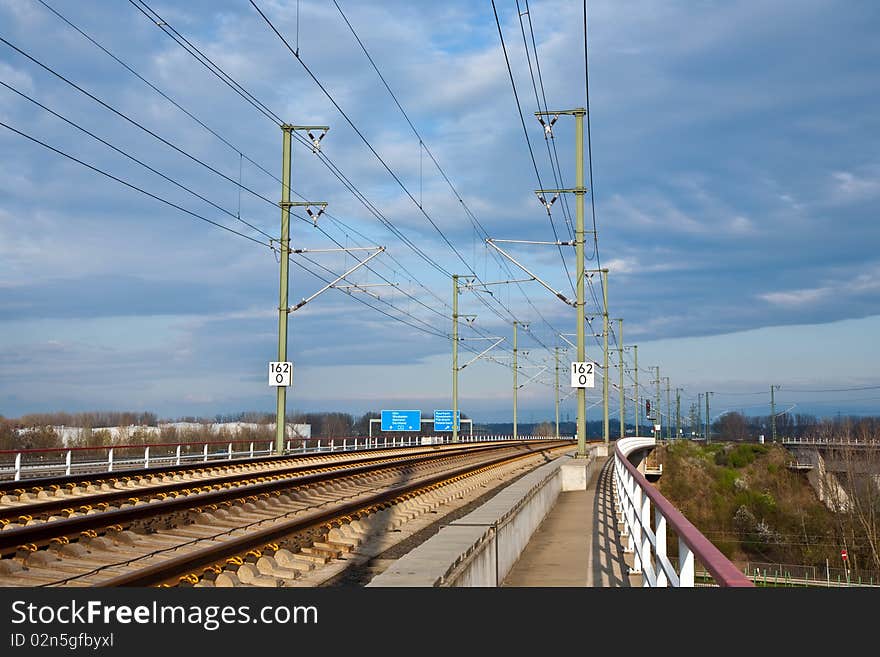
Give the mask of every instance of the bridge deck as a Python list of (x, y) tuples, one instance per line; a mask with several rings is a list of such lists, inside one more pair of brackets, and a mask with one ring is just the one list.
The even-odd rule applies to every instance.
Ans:
[(619, 587), (640, 586), (640, 578), (626, 574), (632, 555), (625, 555), (614, 511), (613, 482), (613, 457), (609, 457), (602, 465), (597, 475), (588, 483), (587, 490), (562, 492), (553, 508), (535, 532), (518, 560), (501, 585), (507, 587)]

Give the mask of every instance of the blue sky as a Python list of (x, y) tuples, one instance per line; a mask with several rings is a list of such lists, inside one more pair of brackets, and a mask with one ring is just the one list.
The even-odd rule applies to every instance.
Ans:
[[(623, 344), (638, 344), (641, 369), (658, 364), (689, 405), (699, 392), (711, 389), (713, 412), (768, 413), (769, 384), (780, 384), (779, 407), (814, 413), (880, 413), (877, 336), (880, 294), (880, 111), (880, 13), (873, 2), (655, 2), (589, 2), (591, 132), (599, 262), (609, 269), (609, 315), (624, 318)], [(202, 66), (130, 3), (0, 0), (0, 107), (0, 121), (118, 178), (253, 239), (232, 234), (110, 179), (0, 126), (0, 415), (56, 410), (145, 409), (165, 417), (274, 409), (274, 390), (266, 385), (266, 365), (277, 349), (278, 264), (265, 236), (279, 232), (280, 129)], [(494, 238), (545, 241), (568, 238), (574, 198), (554, 204), (552, 224), (532, 192), (538, 188), (490, 2), (338, 2), (442, 171), (436, 168), (331, 1), (295, 0), (257, 2), (397, 178), (399, 184), (246, 1), (176, 3), (150, 0), (146, 4), (285, 122), (331, 125), (321, 150), (355, 186), (365, 203), (340, 183), (307, 147), (294, 146), (293, 192), (329, 204), (318, 228), (294, 218), (291, 235), (296, 248), (382, 245), (388, 249), (349, 282), (398, 284), (374, 289), (381, 299), (330, 290), (290, 316), (289, 358), (296, 364), (288, 411), (450, 407), (451, 273), (475, 273), (485, 282), (522, 277), (484, 246), (482, 229)], [(519, 334), (521, 381), (548, 367), (518, 394), (522, 421), (547, 419), (553, 412), (553, 352), (575, 328), (574, 312), (535, 282), (461, 294), (461, 312), (478, 315), (466, 338), (504, 337), (495, 361), (478, 361), (460, 374), (460, 407), (479, 420), (510, 419), (512, 320), (529, 323)], [(520, 24), (515, 0), (495, 0), (539, 174), (545, 187), (555, 185), (550, 155), (533, 112), (538, 108), (522, 39), (534, 34), (544, 91), (550, 110), (585, 106), (581, 2), (534, 0)], [(332, 278), (354, 264), (353, 255), (317, 253), (291, 266), (291, 304), (325, 285), (297, 264)], [(558, 289), (572, 296), (559, 251), (552, 246), (510, 246), (510, 252)], [(573, 119), (561, 116), (553, 130), (564, 186), (574, 185)], [(210, 205), (33, 104), (10, 86), (216, 204)], [(206, 130), (52, 13), (48, 4), (211, 129)], [(29, 60), (10, 43), (181, 150), (175, 150)], [(591, 279), (589, 333), (601, 331), (598, 278)], [(461, 359), (467, 360), (488, 342), (465, 342)], [(599, 339), (590, 338), (587, 355), (600, 360)], [(562, 247), (573, 277), (573, 248)], [(647, 390), (652, 375), (642, 370), (638, 382)], [(574, 418), (572, 396), (562, 410)], [(869, 388), (830, 394), (834, 388)]]

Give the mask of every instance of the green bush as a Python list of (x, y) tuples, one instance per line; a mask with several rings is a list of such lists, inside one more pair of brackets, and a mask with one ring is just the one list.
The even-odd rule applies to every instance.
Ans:
[(718, 485), (721, 490), (730, 491), (735, 491), (735, 482), (737, 478), (737, 474), (736, 471), (730, 468), (722, 468), (718, 473)]

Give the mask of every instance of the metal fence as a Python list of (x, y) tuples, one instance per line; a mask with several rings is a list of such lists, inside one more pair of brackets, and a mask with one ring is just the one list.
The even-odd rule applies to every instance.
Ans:
[[(274, 440), (267, 439), (260, 441), (207, 441), (184, 443), (159, 443), (143, 445), (120, 445), (85, 447), (66, 447), (20, 450), (0, 450), (0, 481), (18, 481), (24, 479), (87, 473), (105, 473), (144, 468), (214, 462), (273, 455), (274, 451)], [(284, 454), (332, 453), (374, 449), (446, 444), (451, 443), (451, 436), (421, 436), (379, 437), (357, 436), (342, 438), (295, 438), (286, 440)], [(460, 436), (461, 443), (491, 442), (512, 440), (512, 436), (498, 435)], [(518, 440), (550, 440), (556, 437), (538, 436), (518, 436)]]
[[(614, 468), (616, 501), (619, 520), (623, 523), (622, 536), (625, 540), (625, 551), (633, 554), (633, 565), (630, 569), (631, 574), (641, 574), (644, 587), (695, 587), (703, 582), (696, 576), (695, 567), (698, 562), (706, 569), (715, 585), (727, 587), (753, 587), (755, 583), (742, 573), (657, 490), (629, 460), (631, 454), (651, 448), (656, 444), (653, 438), (634, 438), (619, 439), (615, 446)], [(671, 530), (678, 540), (678, 559), (676, 564), (667, 555), (667, 530)]]

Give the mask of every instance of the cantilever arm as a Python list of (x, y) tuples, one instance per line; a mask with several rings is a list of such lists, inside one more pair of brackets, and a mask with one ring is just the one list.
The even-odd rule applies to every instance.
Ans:
[(503, 342), (505, 338), (499, 338), (493, 344), (466, 363), (459, 368), (459, 370), (462, 370), (477, 360)]
[(335, 279), (307, 298), (302, 300), (294, 306), (288, 309), (288, 312), (294, 312), (327, 290), (335, 286), (335, 284), (344, 279), (352, 273), (363, 266), (372, 259), (385, 251), (386, 246), (377, 247), (377, 251), (355, 265), (347, 271)]
[(523, 387), (543, 374), (543, 372), (547, 370), (547, 366), (542, 366), (540, 370), (534, 375), (530, 378), (518, 386), (518, 388), (523, 388)]
[(568, 305), (575, 306), (576, 308), (576, 302), (573, 302), (560, 292), (554, 289), (548, 284), (532, 272), (525, 267), (500, 247), (495, 244), (491, 238), (487, 238), (486, 243), (491, 246), (501, 254), (520, 268), (532, 277), (544, 287), (555, 295), (555, 296)]

